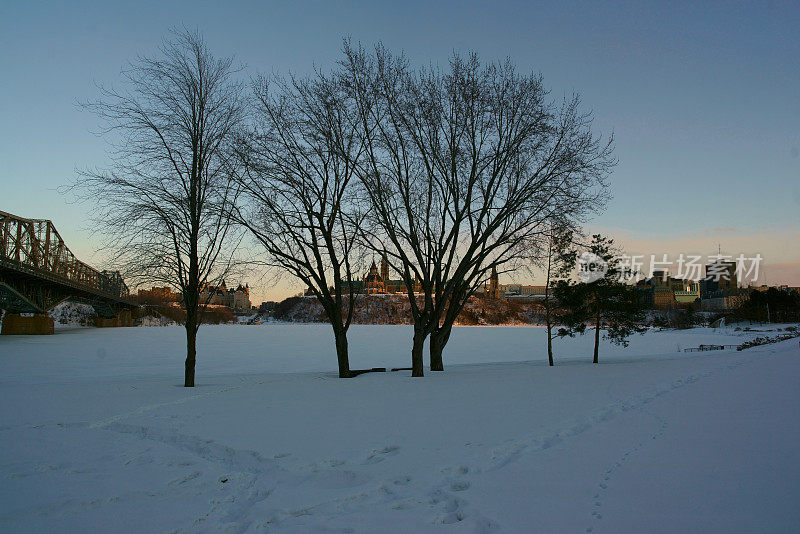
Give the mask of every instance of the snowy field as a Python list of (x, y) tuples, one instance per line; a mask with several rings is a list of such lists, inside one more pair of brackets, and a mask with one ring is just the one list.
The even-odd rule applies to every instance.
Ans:
[[(445, 353), (446, 372), (412, 380), (408, 372), (369, 374), (350, 380), (337, 379), (329, 326), (272, 324), (260, 326), (202, 326), (198, 342), (197, 388), (181, 388), (185, 340), (182, 328), (60, 329), (51, 337), (0, 336), (0, 532), (800, 532), (800, 352), (797, 339), (738, 352), (681, 352), (702, 343), (737, 344), (756, 335), (730, 329), (651, 332), (634, 338), (626, 350), (603, 342), (599, 365), (591, 365), (591, 336), (555, 342), (556, 368), (546, 366), (542, 328), (457, 328)], [(408, 366), (411, 329), (403, 326), (353, 326), (350, 335), (352, 368)]]

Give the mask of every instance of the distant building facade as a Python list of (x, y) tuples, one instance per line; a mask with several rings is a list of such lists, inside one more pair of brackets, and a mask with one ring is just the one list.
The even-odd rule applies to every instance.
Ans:
[(699, 282), (680, 278), (671, 277), (668, 270), (653, 271), (653, 277), (638, 281), (637, 286), (642, 292), (642, 299), (645, 304), (658, 309), (674, 309), (680, 306), (690, 305), (699, 306), (701, 295)]
[(166, 286), (162, 287), (157, 287), (155, 286), (150, 289), (139, 289), (137, 295), (137, 301), (141, 304), (158, 304), (172, 302), (178, 302), (181, 298), (181, 294), (172, 291), (171, 287)]
[(736, 262), (716, 261), (705, 266), (705, 276), (702, 282), (702, 290), (705, 298), (715, 298), (728, 295), (729, 293), (739, 289), (738, 284)]
[(701, 307), (702, 311), (726, 311), (740, 308), (749, 298), (749, 290), (738, 287), (738, 280), (736, 263), (722, 260), (705, 265), (705, 278), (700, 281)]
[(661, 270), (653, 271), (653, 277), (638, 282), (637, 286), (642, 290), (643, 300), (651, 306), (657, 309), (673, 309), (680, 306), (691, 305), (698, 309), (705, 311), (728, 311), (741, 307), (748, 298), (749, 292), (738, 287), (736, 263), (730, 262), (718, 261), (705, 266), (705, 277), (699, 280), (692, 280), (670, 277), (668, 270)]
[(546, 286), (542, 285), (506, 284), (500, 284), (498, 273), (493, 266), (488, 283), (484, 284), (483, 288), (478, 290), (477, 294), (489, 298), (497, 300), (505, 300), (511, 302), (533, 302), (541, 300), (546, 297)]
[[(361, 280), (352, 280), (348, 282), (342, 282), (342, 289), (344, 293), (348, 292), (351, 286), (356, 294), (405, 294), (407, 291), (405, 283), (402, 279), (390, 279), (389, 265), (385, 255), (381, 259), (380, 270), (373, 259), (370, 269)], [(414, 288), (414, 292), (417, 293), (421, 292), (421, 285), (419, 280), (415, 275)]]
[(206, 284), (201, 287), (200, 296), (200, 301), (210, 305), (227, 306), (237, 313), (246, 313), (250, 311), (252, 307), (249, 295), (250, 291), (248, 283), (243, 286), (240, 283), (236, 288), (227, 289), (224, 279), (220, 286), (215, 286)]
[(499, 281), (499, 277), (495, 267), (493, 265), (490, 277), (488, 289), (486, 293), (489, 298), (500, 300), (501, 296)]

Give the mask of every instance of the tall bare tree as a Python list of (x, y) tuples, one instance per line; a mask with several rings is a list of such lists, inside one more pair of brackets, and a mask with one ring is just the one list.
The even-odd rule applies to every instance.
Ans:
[(308, 79), (258, 79), (254, 85), (256, 100), (256, 126), (241, 142), (239, 152), (245, 165), (241, 185), (246, 202), (237, 212), (237, 220), (246, 227), (266, 252), (265, 263), (290, 273), (311, 290), (321, 304), (333, 329), (340, 377), (352, 377), (349, 365), (347, 332), (352, 321), (356, 302), (356, 288), (352, 282), (355, 268), (359, 265), (358, 238), (364, 218), (352, 186), (357, 181), (356, 170), (365, 148), (351, 90), (342, 84), (339, 75), (318, 74)]
[(554, 362), (552, 346), (553, 336), (553, 327), (559, 316), (557, 307), (558, 303), (553, 295), (554, 285), (559, 278), (569, 275), (574, 268), (576, 261), (577, 252), (573, 241), (574, 229), (556, 224), (551, 224), (546, 238), (547, 242), (547, 252), (545, 260), (545, 292), (543, 303), (545, 310), (545, 324), (546, 328), (548, 361), (550, 366), (554, 366)]
[[(362, 133), (367, 147), (365, 164), (358, 168), (360, 181), (371, 208), (369, 225), (364, 233), (367, 246), (381, 253), (394, 270), (400, 274), (406, 288), (414, 325), (412, 349), (412, 376), (423, 376), (423, 344), (436, 323), (432, 270), (443, 260), (434, 248), (436, 240), (436, 219), (430, 215), (445, 208), (448, 200), (425, 179), (421, 161), (403, 126), (404, 115), (411, 112), (410, 96), (406, 91), (410, 77), (404, 58), (395, 58), (378, 46), (376, 58), (371, 58), (361, 49), (353, 49), (347, 41), (344, 48), (345, 58), (342, 62), (346, 77), (356, 96)], [(423, 293), (418, 299), (417, 290)]]
[(235, 163), (230, 148), (234, 132), (244, 119), (243, 84), (235, 79), (238, 69), (231, 58), (215, 58), (198, 32), (176, 31), (161, 44), (159, 57), (141, 57), (122, 72), (125, 90), (101, 88), (101, 99), (84, 105), (102, 119), (104, 128), (102, 132), (112, 147), (112, 163), (109, 169), (83, 171), (75, 184), (76, 188), (97, 202), (95, 222), (107, 239), (113, 262), (136, 281), (168, 283), (180, 289), (186, 313), (187, 356), (185, 362), (185, 387), (195, 385), (196, 339), (205, 305), (199, 297), (204, 284), (217, 281), (230, 269), (233, 253), (228, 244), (231, 233), (231, 210), (237, 194), (231, 166)]
[[(387, 246), (389, 262), (401, 273), (407, 287), (413, 316), (412, 376), (422, 376), (422, 350), (425, 339), (431, 335), (431, 370), (443, 370), (442, 355), (454, 322), (467, 300), (484, 282), (492, 268), (511, 265), (530, 254), (531, 247), (540, 247), (551, 219), (576, 220), (602, 207), (606, 194), (605, 178), (614, 164), (611, 140), (602, 141), (591, 132), (591, 114), (580, 111), (580, 102), (577, 96), (558, 104), (550, 101), (539, 74), (519, 75), (510, 61), (482, 66), (476, 55), (453, 55), (447, 71), (432, 68), (413, 71), (402, 57), (395, 57), (380, 45), (373, 56), (345, 44), (345, 67), (358, 96), (364, 132), (368, 132), (367, 166), (361, 177), (378, 231), (369, 237), (374, 248)], [(413, 290), (415, 277), (422, 294), (418, 299)]]

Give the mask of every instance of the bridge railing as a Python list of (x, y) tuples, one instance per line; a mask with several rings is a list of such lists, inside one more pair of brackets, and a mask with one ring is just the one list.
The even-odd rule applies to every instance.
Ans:
[(59, 282), (91, 292), (122, 300), (129, 299), (129, 290), (118, 272), (99, 271), (78, 260), (66, 245), (50, 220), (26, 219), (0, 211), (0, 260), (5, 266)]

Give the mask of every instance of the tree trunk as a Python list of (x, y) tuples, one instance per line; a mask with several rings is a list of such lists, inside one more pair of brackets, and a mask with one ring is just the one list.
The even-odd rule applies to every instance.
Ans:
[(350, 378), (352, 377), (349, 366), (348, 343), (346, 330), (333, 326), (337, 355), (339, 375), (340, 378)]
[(552, 323), (551, 319), (549, 297), (548, 290), (546, 289), (545, 305), (546, 315), (547, 346), (549, 366), (554, 366), (553, 354), (552, 349)]
[(412, 350), (412, 377), (424, 377), (424, 366), (423, 353), (425, 338), (426, 336), (422, 330), (417, 330), (415, 327)]
[(449, 339), (453, 326), (445, 325), (440, 328), (433, 331), (430, 335), (430, 371), (444, 371), (442, 358), (443, 350)]
[(597, 306), (595, 331), (594, 350), (593, 363), (597, 364), (599, 362), (598, 357), (600, 335), (601, 317), (598, 302)]
[(549, 366), (554, 366), (552, 347), (552, 327), (550, 309), (550, 299), (549, 290), (551, 275), (551, 268), (553, 248), (553, 237), (551, 232), (550, 239), (550, 243), (548, 253), (548, 258), (546, 279), (545, 294), (546, 327), (547, 333), (547, 347)]
[(185, 362), (185, 376), (184, 387), (194, 387), (195, 383), (196, 346), (196, 337), (197, 333), (196, 318), (193, 314), (187, 313), (187, 317), (185, 326), (187, 339), (187, 354)]

